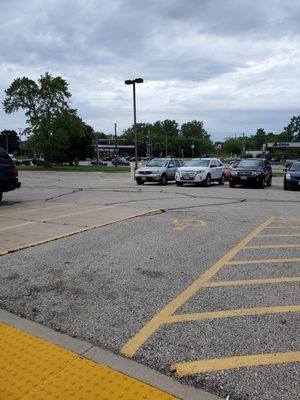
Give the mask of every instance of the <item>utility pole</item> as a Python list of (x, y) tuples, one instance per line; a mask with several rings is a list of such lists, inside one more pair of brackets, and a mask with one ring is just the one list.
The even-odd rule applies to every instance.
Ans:
[(168, 140), (167, 131), (166, 129), (165, 138), (165, 155), (167, 158), (168, 154)]
[(22, 128), (19, 128), (20, 142), (20, 148), (21, 162), (23, 162), (22, 146)]
[(138, 166), (138, 157), (137, 138), (137, 132), (136, 113), (136, 89), (135, 84), (138, 83), (143, 83), (143, 79), (141, 78), (137, 78), (133, 80), (126, 80), (125, 83), (127, 85), (133, 85), (133, 103), (134, 123), (134, 131), (135, 151), (135, 167), (137, 170)]
[(97, 166), (99, 166), (99, 138), (97, 133), (96, 140), (96, 152), (97, 162)]
[(8, 136), (7, 131), (5, 135), (6, 137), (6, 152), (9, 153), (8, 140)]
[(117, 123), (114, 123), (114, 133), (115, 149), (115, 155), (117, 152)]
[(242, 143), (242, 159), (245, 155), (245, 135), (243, 132), (242, 138), (243, 136)]

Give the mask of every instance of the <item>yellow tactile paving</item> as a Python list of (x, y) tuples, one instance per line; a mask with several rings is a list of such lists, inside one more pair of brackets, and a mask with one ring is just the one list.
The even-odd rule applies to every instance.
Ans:
[(176, 398), (149, 385), (99, 364), (83, 358), (72, 352), (4, 324), (0, 323), (0, 346), (1, 350), (0, 367), (0, 400), (7, 400), (95, 400), (172, 400)]

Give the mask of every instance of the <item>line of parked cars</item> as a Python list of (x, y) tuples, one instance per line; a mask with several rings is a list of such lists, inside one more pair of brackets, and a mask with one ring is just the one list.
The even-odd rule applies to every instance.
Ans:
[[(238, 186), (255, 186), (262, 189), (272, 185), (272, 167), (268, 160), (259, 158), (243, 159), (235, 160), (227, 169), (218, 158), (195, 158), (184, 163), (180, 159), (168, 157), (166, 158), (155, 158), (149, 161), (145, 166), (138, 168), (135, 172), (134, 178), (139, 186), (147, 182), (156, 182), (162, 185), (166, 185), (170, 181), (176, 181), (177, 186), (182, 186), (187, 183), (192, 183), (198, 186), (210, 186), (211, 182), (217, 182), (222, 186), (227, 179), (231, 188)], [(300, 187), (300, 161), (289, 165), (284, 178), (284, 189), (295, 187)]]

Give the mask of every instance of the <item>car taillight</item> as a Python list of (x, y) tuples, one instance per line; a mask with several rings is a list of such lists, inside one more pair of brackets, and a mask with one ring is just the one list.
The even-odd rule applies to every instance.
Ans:
[(14, 166), (14, 176), (17, 177), (18, 177), (18, 171), (16, 166)]

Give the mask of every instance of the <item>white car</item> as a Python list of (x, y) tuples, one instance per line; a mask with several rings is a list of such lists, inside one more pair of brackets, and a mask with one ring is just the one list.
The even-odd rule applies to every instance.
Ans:
[(196, 158), (189, 161), (187, 161), (183, 167), (178, 168), (177, 172), (175, 177), (177, 186), (183, 186), (184, 183), (194, 183), (197, 185), (201, 185), (210, 186), (211, 181), (217, 181), (221, 185), (223, 185), (225, 181), (225, 168), (219, 159), (213, 158)]

